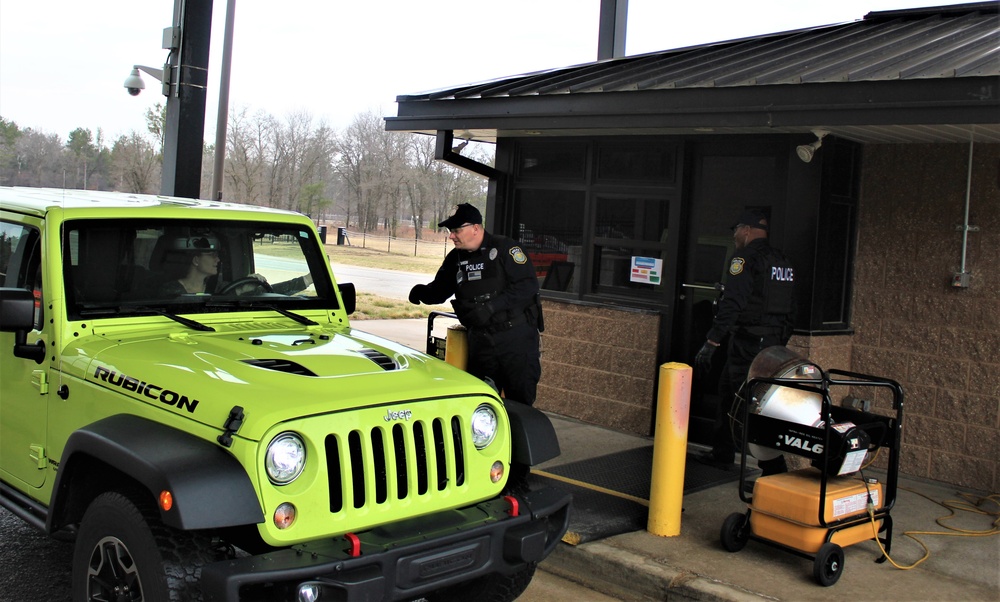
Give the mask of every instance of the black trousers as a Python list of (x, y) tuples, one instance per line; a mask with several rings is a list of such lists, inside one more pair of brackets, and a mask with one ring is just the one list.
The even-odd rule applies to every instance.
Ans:
[(480, 378), (489, 377), (504, 394), (505, 398), (531, 405), (535, 402), (537, 384), (541, 374), (539, 338), (538, 330), (531, 324), (523, 323), (504, 331), (492, 333), (477, 329), (469, 330), (468, 341), (469, 353), (467, 371)]
[[(756, 355), (768, 347), (785, 344), (778, 334), (759, 336), (737, 332), (730, 337), (725, 364), (719, 382), (720, 403), (715, 416), (715, 428), (712, 455), (718, 459), (729, 461), (738, 450), (734, 441), (729, 413), (733, 408), (736, 396), (747, 379), (750, 367)], [(764, 476), (788, 471), (783, 455), (776, 458), (757, 462)]]

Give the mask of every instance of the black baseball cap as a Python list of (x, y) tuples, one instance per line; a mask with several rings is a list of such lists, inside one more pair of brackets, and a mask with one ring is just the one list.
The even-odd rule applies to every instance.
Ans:
[(465, 224), (482, 224), (483, 222), (481, 213), (477, 208), (467, 202), (457, 205), (455, 212), (449, 217), (437, 225), (441, 227), (449, 229), (454, 229)]
[(742, 212), (739, 216), (737, 221), (731, 226), (731, 229), (735, 229), (740, 225), (745, 225), (768, 231), (767, 218), (764, 214), (758, 211), (748, 210)]

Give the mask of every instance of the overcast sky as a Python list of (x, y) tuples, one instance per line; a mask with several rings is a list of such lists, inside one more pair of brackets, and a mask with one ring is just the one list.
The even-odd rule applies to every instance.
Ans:
[[(262, 110), (280, 118), (302, 110), (338, 129), (344, 129), (358, 113), (371, 110), (387, 115), (396, 115), (395, 96), (501, 77), (596, 61), (599, 0), (240, 0), (236, 3), (230, 99), (230, 109)], [(65, 139), (74, 128), (103, 129), (107, 142), (132, 130), (145, 132), (144, 112), (164, 99), (154, 78), (144, 75), (146, 88), (139, 97), (129, 97), (122, 85), (133, 64), (162, 67), (168, 53), (161, 49), (162, 31), (171, 24), (174, 0), (0, 0), (0, 117)], [(775, 32), (854, 21), (871, 11), (962, 3), (951, 0), (630, 0), (625, 54), (632, 55)], [(226, 0), (215, 0), (205, 139), (214, 140)]]

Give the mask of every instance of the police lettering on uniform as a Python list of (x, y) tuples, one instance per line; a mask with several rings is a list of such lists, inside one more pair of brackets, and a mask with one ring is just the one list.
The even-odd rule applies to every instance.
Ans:
[[(768, 243), (768, 220), (759, 212), (745, 211), (732, 227), (736, 249), (723, 282), (724, 288), (712, 326), (695, 358), (695, 364), (701, 374), (709, 374), (713, 355), (725, 336), (729, 335), (726, 360), (719, 383), (720, 405), (717, 413), (712, 451), (701, 458), (704, 462), (717, 465), (732, 464), (736, 449), (728, 422), (727, 409), (731, 407), (733, 398), (747, 377), (751, 363), (758, 353), (770, 346), (786, 344), (792, 333), (796, 304), (793, 267), (786, 256)], [(786, 471), (783, 455), (771, 460), (758, 462), (764, 475)]]
[(534, 268), (528, 256), (514, 240), (487, 232), (483, 227), (482, 215), (473, 205), (465, 203), (458, 205), (453, 215), (438, 224), (447, 229), (454, 248), (447, 255), (431, 283), (415, 285), (408, 296), (411, 303), (440, 304), (455, 295), (452, 304), (459, 320), (468, 331), (468, 372), (480, 378), (490, 378), (506, 398), (532, 405), (535, 400), (537, 383), (540, 377), (539, 333), (542, 328), (541, 304), (538, 297), (539, 285)]

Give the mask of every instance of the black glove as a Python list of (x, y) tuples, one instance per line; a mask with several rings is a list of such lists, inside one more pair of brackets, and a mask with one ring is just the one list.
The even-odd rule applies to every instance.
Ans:
[(408, 297), (409, 302), (413, 304), (418, 305), (423, 301), (423, 296), (428, 286), (424, 284), (416, 284), (411, 290)]
[(697, 353), (694, 360), (695, 366), (698, 370), (707, 373), (711, 368), (711, 362), (718, 345), (714, 345), (707, 340), (705, 342)]
[(466, 315), (467, 325), (473, 327), (483, 327), (488, 325), (494, 312), (491, 305), (488, 303), (482, 304), (476, 303)]
[(469, 300), (464, 300), (454, 299), (451, 303), (460, 322), (464, 326), (468, 328), (482, 327), (488, 324), (493, 312), (491, 307), (486, 304), (479, 304)]

